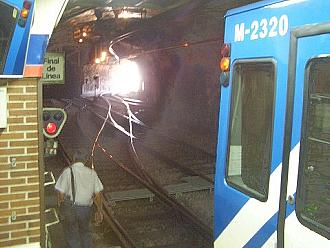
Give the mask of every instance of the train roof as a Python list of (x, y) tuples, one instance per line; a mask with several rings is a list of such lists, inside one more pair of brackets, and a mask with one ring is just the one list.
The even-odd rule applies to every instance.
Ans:
[(226, 17), (237, 14), (244, 12), (246, 12), (255, 9), (261, 8), (272, 4), (287, 1), (285, 0), (265, 0), (263, 1), (262, 1), (246, 5), (242, 7), (239, 7), (234, 9), (228, 10), (225, 16)]

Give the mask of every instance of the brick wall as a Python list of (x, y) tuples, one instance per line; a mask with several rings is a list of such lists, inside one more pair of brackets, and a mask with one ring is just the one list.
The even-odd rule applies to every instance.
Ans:
[[(7, 80), (0, 80), (0, 86), (7, 86), (7, 128), (0, 130), (0, 247), (6, 247), (21, 244), (35, 243), (39, 245), (41, 229), (40, 226), (42, 215), (40, 217), (40, 196), (43, 192), (40, 186), (39, 153), (39, 138), (40, 134), (38, 131), (38, 105), (40, 102), (38, 92), (38, 80), (34, 79)], [(11, 165), (12, 159), (16, 159), (16, 166)]]

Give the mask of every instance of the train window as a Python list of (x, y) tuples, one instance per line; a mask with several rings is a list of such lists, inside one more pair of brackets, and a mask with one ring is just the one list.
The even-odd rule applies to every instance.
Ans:
[(4, 66), (9, 48), (14, 29), (16, 24), (16, 20), (18, 13), (17, 9), (14, 8), (2, 2), (0, 2), (0, 76), (3, 72)]
[(270, 60), (253, 60), (236, 62), (234, 66), (234, 71), (232, 87), (231, 116), (229, 139), (228, 158), (226, 177), (228, 184), (244, 193), (261, 201), (266, 201), (268, 197), (268, 187), (270, 171), (272, 143), (273, 111), (274, 107), (275, 75), (275, 66), (274, 61)]
[(329, 215), (330, 209), (330, 165), (330, 91), (330, 58), (323, 57), (310, 60), (307, 69), (307, 76), (305, 82), (306, 87), (303, 122), (300, 162), (298, 182), (297, 201), (297, 215), (299, 220), (305, 225), (330, 239), (330, 219)]

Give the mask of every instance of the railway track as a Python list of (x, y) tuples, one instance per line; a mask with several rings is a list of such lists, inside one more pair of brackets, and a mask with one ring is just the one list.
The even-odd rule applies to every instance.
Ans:
[[(156, 151), (157, 143), (139, 142), (136, 146), (139, 151), (133, 151), (131, 144), (127, 145), (127, 137), (120, 132), (115, 132), (113, 128), (105, 127), (96, 143), (95, 138), (104, 118), (104, 113), (100, 113), (100, 108), (88, 106), (88, 104), (75, 101), (54, 104), (65, 106), (71, 117), (68, 124), (60, 138), (64, 149), (69, 154), (75, 149), (86, 148), (90, 150), (94, 143), (97, 147), (93, 159), (93, 163), (105, 187), (104, 194), (104, 205), (108, 218), (107, 222), (110, 227), (116, 229), (115, 223), (119, 224), (119, 228), (116, 232), (120, 239), (126, 242), (125, 247), (212, 247), (212, 237), (211, 224), (202, 222), (197, 215), (199, 211), (193, 211), (182, 203), (190, 202), (183, 198), (178, 200), (178, 195), (188, 195), (198, 191), (209, 194), (212, 187), (212, 180), (205, 175), (205, 170), (199, 171), (195, 169), (193, 170), (186, 165), (182, 166), (183, 162), (177, 162), (168, 158), (164, 151)], [(192, 181), (201, 178), (210, 185), (203, 188), (188, 189), (190, 185), (181, 182), (183, 178)], [(157, 168), (165, 167), (161, 171), (167, 174), (166, 180), (160, 180), (150, 169), (150, 164), (158, 164)], [(143, 132), (139, 130), (139, 136), (146, 136)], [(196, 162), (197, 158), (189, 159)], [(72, 127), (76, 121), (77, 127)], [(80, 134), (74, 133), (80, 130)], [(153, 153), (150, 147), (154, 147)], [(167, 173), (164, 171), (167, 166)], [(206, 159), (202, 161), (210, 162)]]
[[(136, 147), (145, 150), (142, 154), (151, 154), (170, 166), (181, 170), (186, 174), (194, 175), (203, 178), (213, 184), (214, 165), (215, 161), (215, 155), (205, 151), (184, 141), (173, 138), (150, 126), (142, 124), (134, 119), (132, 119), (134, 126), (134, 135), (138, 138), (135, 139)], [(83, 106), (97, 117), (104, 120), (107, 110), (108, 112), (107, 106), (102, 105), (86, 100), (83, 101), (76, 99), (74, 101), (77, 106)], [(128, 121), (128, 116), (121, 113), (124, 111), (113, 111), (114, 114)], [(114, 125), (110, 122), (111, 125)], [(128, 129), (127, 124), (126, 127)]]

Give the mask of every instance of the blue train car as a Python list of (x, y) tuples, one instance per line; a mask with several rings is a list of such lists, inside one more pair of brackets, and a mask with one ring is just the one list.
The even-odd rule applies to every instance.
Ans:
[(0, 0), (0, 70), (0, 75), (13, 76), (22, 76), (26, 59), (28, 43), (30, 35), (31, 23), (33, 16), (34, 4), (34, 0)]
[(268, 0), (228, 11), (226, 15), (224, 45), (221, 51), (221, 92), (216, 170), (214, 247), (330, 247), (330, 63), (330, 1), (318, 0), (292, 0), (288, 1)]

